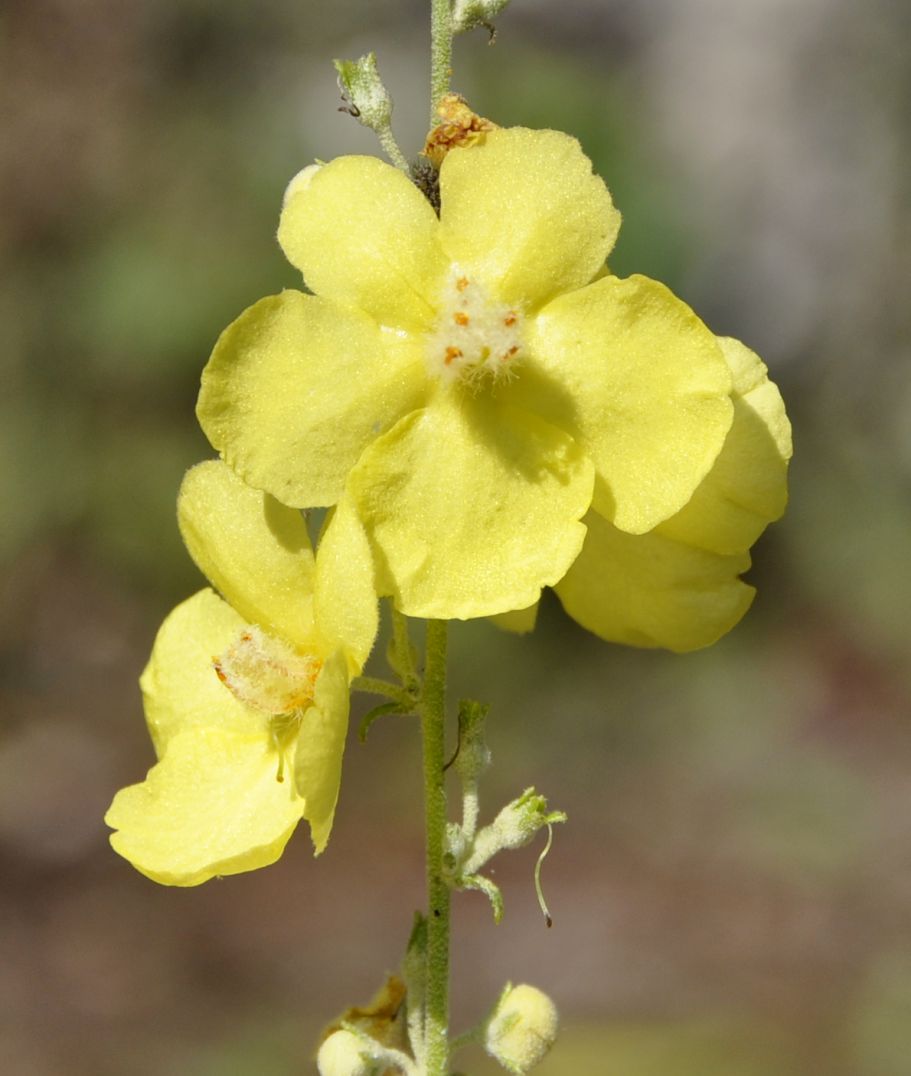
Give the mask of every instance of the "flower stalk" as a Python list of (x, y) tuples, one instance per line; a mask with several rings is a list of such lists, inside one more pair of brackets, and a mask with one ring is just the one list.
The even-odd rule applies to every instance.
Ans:
[(426, 870), (428, 899), (425, 1009), (423, 1051), (425, 1062), (425, 1076), (447, 1076), (449, 1055), (448, 1034), (449, 1000), (450, 890), (444, 874), (444, 861), (446, 826), (445, 759), (445, 704), (447, 637), (447, 622), (438, 620), (429, 620), (426, 632), (426, 665), (421, 707), (426, 838)]
[(451, 0), (431, 0), (431, 99), (430, 128), (435, 127), (438, 121), (437, 109), (443, 97), (449, 92), (452, 60), (452, 46), (454, 30), (451, 6)]

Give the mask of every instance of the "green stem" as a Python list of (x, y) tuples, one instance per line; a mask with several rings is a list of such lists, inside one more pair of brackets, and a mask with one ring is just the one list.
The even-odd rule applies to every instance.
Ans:
[(450, 892), (443, 873), (446, 827), (445, 760), (445, 706), (447, 625), (445, 621), (432, 620), (427, 622), (425, 675), (421, 709), (426, 833), (426, 862), (428, 901), (427, 977), (424, 1034), (426, 1076), (446, 1076), (448, 1069), (448, 1002), (449, 980)]
[(384, 150), (394, 165), (407, 174), (410, 174), (410, 165), (401, 150), (392, 132), (391, 128), (387, 126), (388, 127), (376, 129), (377, 136)]
[(439, 121), (437, 108), (443, 96), (449, 92), (451, 74), (453, 31), (451, 11), (452, 0), (431, 0), (431, 109), (430, 128), (435, 127)]

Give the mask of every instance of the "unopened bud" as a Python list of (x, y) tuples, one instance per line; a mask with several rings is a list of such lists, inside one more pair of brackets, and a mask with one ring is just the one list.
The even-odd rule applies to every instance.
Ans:
[(371, 52), (355, 61), (341, 60), (333, 61), (338, 74), (339, 87), (346, 105), (346, 110), (363, 125), (377, 131), (389, 128), (393, 107), (392, 100), (379, 75), (375, 54)]
[(535, 987), (525, 984), (507, 987), (485, 1029), (485, 1047), (487, 1052), (515, 1076), (523, 1076), (542, 1060), (555, 1041), (558, 1029), (558, 1015), (555, 1005), (548, 996)]
[(510, 0), (455, 0), (452, 16), (453, 30), (457, 33), (464, 32), (482, 26), (490, 29), (491, 22), (508, 4)]
[(371, 1059), (366, 1044), (353, 1033), (343, 1028), (331, 1033), (322, 1044), (317, 1055), (317, 1065), (320, 1076), (375, 1076), (378, 1072), (377, 1064)]

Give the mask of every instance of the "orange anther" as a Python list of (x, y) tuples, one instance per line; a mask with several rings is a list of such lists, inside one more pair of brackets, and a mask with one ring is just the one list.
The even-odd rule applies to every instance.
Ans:
[(469, 324), (470, 320), (469, 316), (462, 312), (456, 312), (454, 315), (454, 320), (457, 324), (461, 326), (465, 326)]
[(444, 362), (448, 365), (456, 359), (462, 357), (462, 350), (451, 346), (446, 348)]
[(501, 361), (506, 361), (517, 353), (519, 349), (518, 345), (514, 345), (507, 350), (501, 357)]
[(463, 276), (457, 280), (456, 285), (457, 290), (461, 292), (465, 290), (469, 286), (469, 282), (468, 278)]
[(504, 323), (507, 327), (511, 326), (515, 324), (517, 319), (515, 312), (511, 312), (504, 318)]

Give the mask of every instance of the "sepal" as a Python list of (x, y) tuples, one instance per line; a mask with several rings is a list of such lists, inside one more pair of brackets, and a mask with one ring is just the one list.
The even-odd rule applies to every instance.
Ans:
[(527, 788), (522, 795), (503, 808), (493, 822), (481, 829), (474, 840), (472, 853), (464, 862), (462, 872), (465, 876), (474, 874), (497, 853), (504, 850), (515, 850), (528, 844), (541, 829), (550, 824), (567, 821), (565, 813), (558, 811), (548, 812), (546, 797), (536, 793), (534, 788)]

